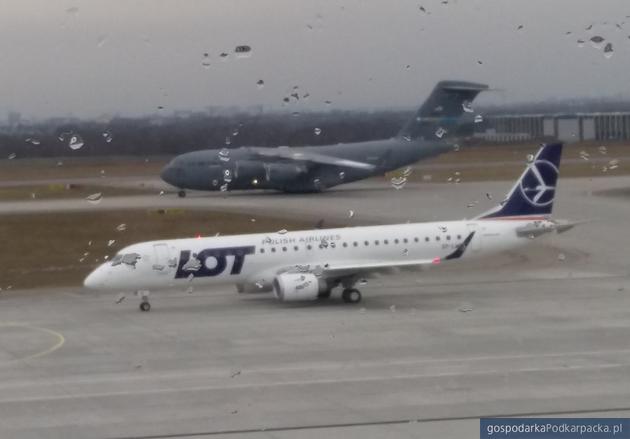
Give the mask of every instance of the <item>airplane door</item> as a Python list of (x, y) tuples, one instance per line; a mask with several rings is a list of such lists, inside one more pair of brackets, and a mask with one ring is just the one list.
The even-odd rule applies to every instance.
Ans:
[(152, 269), (157, 272), (165, 275), (171, 273), (175, 265), (170, 257), (170, 252), (167, 244), (163, 244), (153, 244), (153, 260)]
[(480, 251), (482, 246), (482, 237), (481, 228), (482, 228), (479, 224), (475, 223), (468, 223), (467, 226), (467, 235), (475, 231), (475, 234), (469, 245), (469, 251), (476, 252)]

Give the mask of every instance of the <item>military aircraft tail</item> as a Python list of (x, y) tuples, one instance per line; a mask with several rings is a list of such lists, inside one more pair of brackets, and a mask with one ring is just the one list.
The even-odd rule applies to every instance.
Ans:
[(488, 85), (477, 83), (461, 81), (441, 81), (434, 88), (432, 92), (422, 105), (414, 116), (399, 132), (398, 136), (412, 139), (419, 138), (438, 140), (448, 135), (449, 131), (455, 129), (463, 113), (473, 111), (472, 103), (479, 93), (488, 89)]

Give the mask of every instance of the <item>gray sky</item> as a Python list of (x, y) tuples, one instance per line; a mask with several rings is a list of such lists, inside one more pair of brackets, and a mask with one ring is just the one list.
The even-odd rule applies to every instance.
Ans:
[[(90, 1), (24, 0), (0, 0), (0, 119), (10, 109), (35, 117), (72, 115), (86, 117), (117, 113), (131, 115), (155, 112), (160, 104), (167, 111), (182, 109), (200, 109), (210, 105), (238, 106), (261, 105), (278, 108), (295, 84), (312, 97), (290, 107), (298, 111), (326, 109), (325, 100), (332, 100), (332, 108), (416, 106), (439, 79), (462, 79), (486, 82), (505, 91), (485, 95), (484, 100), (495, 102), (528, 101), (550, 97), (630, 95), (627, 78), (630, 67), (630, 8), (628, 0), (447, 0), (397, 1), (341, 0), (320, 1), (276, 0), (94, 0)], [(587, 40), (600, 34), (613, 44), (614, 54), (609, 60)], [(234, 47), (245, 44), (253, 47), (250, 58), (235, 59)], [(202, 67), (203, 53), (209, 53), (209, 68)], [(261, 78), (266, 85), (260, 90), (255, 83)], [(577, 39), (586, 39), (586, 45), (579, 49)], [(230, 53), (226, 60), (219, 60), (220, 52)]]

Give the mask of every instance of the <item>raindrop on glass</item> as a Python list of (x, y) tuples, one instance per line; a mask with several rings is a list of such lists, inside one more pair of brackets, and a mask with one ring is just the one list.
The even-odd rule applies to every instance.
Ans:
[(220, 191), (222, 192), (226, 192), (228, 189), (228, 185), (227, 183), (220, 186)]
[(409, 250), (405, 248), (406, 249), (403, 249), (402, 255), (404, 256), (408, 256), (409, 252)]
[(264, 80), (261, 79), (257, 81), (256, 84), (259, 90), (260, 89), (264, 88)]
[(353, 218), (355, 214), (356, 213), (352, 210), (349, 210), (348, 215), (349, 218)]
[(407, 182), (407, 178), (403, 177), (392, 177), (390, 181), (392, 186), (397, 190), (403, 189)]
[(340, 173), (339, 171), (339, 177), (342, 181), (345, 177), (345, 172), (341, 171)]
[(585, 41), (581, 39), (579, 39), (578, 38), (577, 43), (578, 48), (583, 48), (585, 43)]
[(236, 47), (234, 51), (237, 58), (247, 58), (251, 56), (252, 50), (250, 46), (246, 45), (241, 45)]
[(69, 139), (68, 144), (69, 147), (73, 150), (77, 150), (83, 147), (84, 146), (84, 142), (82, 138), (77, 134), (72, 134)]
[(225, 148), (222, 148), (219, 152), (219, 157), (220, 161), (227, 162), (230, 160), (229, 153), (230, 155), (230, 153), (229, 149)]
[(609, 59), (614, 55), (614, 51), (612, 43), (607, 43), (605, 47), (604, 48), (604, 56), (608, 59)]
[(603, 155), (606, 155), (607, 153), (607, 147), (605, 146), (599, 146), (598, 149), (599, 153)]
[(474, 119), (474, 123), (479, 123), (483, 122), (483, 116), (481, 115), (476, 115)]
[(276, 233), (283, 235), (287, 233), (288, 232), (287, 229), (282, 229), (280, 230)]
[(314, 134), (319, 136), (321, 134), (322, 130), (319, 128), (315, 128), (314, 130)]
[(114, 244), (115, 244), (116, 240), (108, 240), (107, 246), (110, 247)]
[(211, 66), (209, 52), (208, 54), (207, 52), (203, 54), (202, 61), (201, 65), (205, 68), (207, 69)]
[(464, 111), (464, 112), (471, 113), (474, 111), (472, 107), (472, 102), (468, 100), (466, 100), (462, 103), (462, 107)]
[(225, 141), (225, 145), (230, 145), (231, 143), (231, 138), (230, 136), (226, 136)]
[(111, 143), (113, 139), (113, 138), (110, 132), (108, 131), (104, 131), (102, 134), (102, 136), (104, 139), (106, 143)]
[(439, 138), (442, 138), (447, 132), (444, 128), (440, 127), (439, 126), (435, 133), (435, 136)]
[(121, 293), (116, 297), (115, 303), (118, 304), (122, 303), (125, 299), (126, 298), (125, 294)]
[(8, 160), (12, 160), (16, 158), (17, 154), (16, 156), (16, 153), (10, 153), (8, 156)]
[(396, 312), (396, 307), (395, 305), (391, 305), (390, 308), (389, 308), (392, 313)]
[(558, 260), (561, 261), (565, 261), (566, 259), (566, 257), (564, 253), (559, 253), (558, 256)]
[(526, 158), (527, 159), (527, 163), (532, 163), (534, 160), (534, 155), (532, 154), (528, 154)]
[(94, 204), (95, 205), (100, 203), (102, 199), (102, 193), (98, 192), (100, 193), (95, 193), (90, 195), (86, 197), (86, 199), (90, 204)]
[(359, 280), (358, 284), (359, 286), (363, 286), (367, 285), (368, 282), (367, 279), (363, 279)]
[(456, 152), (460, 151), (461, 148), (459, 144), (458, 145), (457, 143), (453, 145), (453, 150)]
[(121, 223), (116, 227), (116, 231), (122, 232), (126, 230), (127, 229), (127, 225), (125, 223)]
[(601, 49), (602, 48), (605, 41), (605, 40), (603, 37), (599, 36), (593, 36), (590, 40), (591, 43), (593, 47), (597, 49)]

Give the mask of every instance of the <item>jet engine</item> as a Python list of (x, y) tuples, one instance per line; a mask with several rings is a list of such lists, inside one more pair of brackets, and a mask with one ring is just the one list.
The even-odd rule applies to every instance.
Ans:
[(265, 179), (269, 182), (281, 185), (285, 183), (290, 182), (303, 174), (304, 170), (301, 166), (290, 164), (277, 164), (273, 163), (264, 165), (265, 171)]
[(279, 300), (286, 301), (315, 300), (320, 294), (328, 290), (326, 282), (321, 280), (311, 273), (284, 273), (277, 276), (274, 280), (273, 285), (274, 296)]

